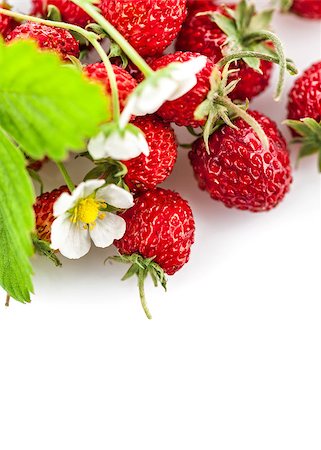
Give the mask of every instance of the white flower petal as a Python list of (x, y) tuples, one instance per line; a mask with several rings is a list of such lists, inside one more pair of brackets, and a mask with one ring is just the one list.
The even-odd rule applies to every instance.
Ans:
[(146, 84), (144, 91), (140, 93), (137, 99), (136, 105), (133, 113), (137, 116), (143, 116), (141, 115), (151, 114), (157, 111), (161, 107), (163, 103), (167, 101), (170, 96), (176, 91), (177, 87), (177, 82), (171, 78), (165, 77), (159, 79), (156, 85), (149, 84), (151, 85)]
[(187, 79), (181, 81), (178, 85), (176, 90), (171, 96), (168, 100), (171, 101), (175, 100), (183, 96), (191, 90), (197, 83), (197, 78), (194, 74)]
[(72, 193), (72, 198), (76, 201), (80, 199), (85, 198), (91, 195), (96, 190), (102, 186), (106, 182), (103, 180), (94, 179), (92, 180), (88, 180), (79, 184)]
[(90, 236), (94, 243), (98, 247), (105, 248), (109, 246), (113, 243), (115, 239), (119, 239), (122, 238), (126, 230), (126, 224), (125, 220), (121, 217), (111, 213), (106, 213), (105, 218), (101, 220), (99, 219), (97, 220), (94, 228), (89, 231)]
[(88, 146), (88, 150), (92, 157), (97, 160), (110, 157), (117, 160), (128, 160), (136, 157), (143, 153), (148, 156), (149, 152), (149, 148), (146, 140), (142, 132), (137, 128), (138, 133), (137, 135), (128, 129), (123, 133), (116, 129), (107, 136), (103, 135), (103, 139), (99, 134), (96, 140), (91, 140)]
[(70, 259), (77, 259), (87, 254), (91, 247), (91, 243), (88, 229), (84, 229), (82, 225), (72, 223), (69, 219), (67, 215), (63, 215), (54, 220), (51, 229), (51, 247), (55, 250), (59, 250), (62, 255)]
[(96, 136), (89, 141), (88, 146), (88, 151), (95, 161), (96, 160), (97, 160), (105, 158), (106, 156), (105, 157), (106, 151), (105, 153), (106, 138), (105, 134), (102, 132)]
[(126, 209), (132, 207), (134, 203), (132, 194), (124, 189), (114, 184), (110, 184), (99, 190), (97, 194), (97, 198), (101, 198), (108, 204), (117, 208)]
[(66, 192), (65, 192), (61, 194), (61, 195), (56, 201), (54, 204), (53, 209), (53, 213), (54, 217), (56, 217), (60, 216), (65, 213), (74, 206), (75, 202), (75, 200), (72, 196), (72, 195)]

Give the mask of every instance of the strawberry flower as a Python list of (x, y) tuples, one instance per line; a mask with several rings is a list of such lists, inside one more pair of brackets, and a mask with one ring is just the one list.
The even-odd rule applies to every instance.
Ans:
[(55, 250), (59, 250), (61, 254), (70, 259), (77, 259), (83, 256), (89, 252), (92, 240), (97, 247), (105, 248), (111, 245), (115, 239), (120, 239), (124, 235), (126, 228), (126, 223), (124, 219), (116, 214), (110, 211), (110, 206), (115, 208), (126, 209), (133, 206), (133, 198), (131, 194), (125, 190), (113, 184), (105, 186), (105, 180), (89, 180), (82, 182), (71, 194), (64, 192), (54, 204), (54, 213), (55, 219), (52, 225), (51, 232), (51, 247)]
[(123, 128), (114, 123), (106, 124), (100, 133), (89, 141), (88, 147), (88, 151), (94, 160), (104, 159), (109, 157), (116, 160), (128, 160), (137, 157), (142, 153), (147, 156), (149, 155), (149, 147), (144, 135), (140, 129), (132, 124), (128, 124)]
[(121, 115), (121, 123), (124, 124), (128, 123), (132, 115), (137, 116), (141, 116), (154, 113), (167, 101), (173, 101), (184, 95), (188, 92), (196, 85), (197, 81), (196, 75), (205, 67), (207, 60), (206, 56), (199, 56), (183, 63), (173, 62), (164, 68), (154, 72), (150, 75), (141, 83), (138, 86), (129, 97), (128, 101)]

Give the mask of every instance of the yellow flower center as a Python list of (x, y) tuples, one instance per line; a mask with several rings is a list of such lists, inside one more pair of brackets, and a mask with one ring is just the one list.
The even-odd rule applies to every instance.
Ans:
[(101, 213), (100, 209), (106, 207), (106, 204), (103, 202), (91, 197), (87, 197), (79, 201), (77, 205), (74, 209), (71, 218), (72, 223), (82, 222), (89, 225), (94, 226), (97, 219), (103, 219), (105, 216), (105, 214)]

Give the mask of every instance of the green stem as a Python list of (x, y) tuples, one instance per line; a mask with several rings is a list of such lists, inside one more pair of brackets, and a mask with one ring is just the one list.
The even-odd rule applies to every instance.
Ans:
[(239, 117), (249, 124), (257, 135), (261, 142), (264, 148), (267, 150), (269, 149), (269, 142), (267, 137), (262, 127), (254, 118), (241, 108), (233, 103), (231, 100), (226, 97), (219, 96), (215, 98), (215, 103), (224, 106), (229, 110), (235, 113)]
[(98, 42), (97, 39), (88, 40), (95, 49), (101, 58), (105, 66), (110, 85), (112, 96), (113, 118), (114, 122), (118, 122), (120, 117), (120, 108), (119, 101), (118, 88), (115, 74), (111, 63), (102, 46)]
[(64, 165), (62, 162), (56, 162), (56, 164), (60, 171), (65, 181), (67, 186), (71, 193), (75, 188), (75, 186), (71, 179), (71, 178)]
[(139, 293), (142, 307), (148, 319), (152, 319), (152, 317), (147, 305), (145, 295), (145, 291), (144, 286), (145, 276), (144, 271), (142, 268), (138, 273), (138, 281)]
[(271, 41), (274, 45), (274, 46), (279, 58), (279, 63), (280, 69), (279, 78), (275, 95), (275, 100), (277, 101), (280, 99), (284, 84), (285, 73), (287, 64), (286, 58), (281, 41), (279, 39), (275, 34), (271, 32), (266, 30), (256, 32), (252, 33), (246, 36), (246, 45), (250, 44), (257, 41)]
[[(279, 64), (280, 61), (278, 57), (258, 52), (252, 51), (242, 51), (229, 55), (221, 59), (217, 64), (221, 67), (225, 66), (229, 62), (238, 60), (244, 58), (257, 58), (257, 59), (269, 61), (274, 63)], [(286, 63), (286, 67), (288, 71), (291, 75), (297, 75), (298, 71), (295, 65), (291, 61), (287, 60)]]
[(43, 24), (48, 26), (60, 28), (73, 31), (80, 34), (89, 40), (94, 37), (96, 40), (97, 36), (95, 33), (87, 31), (82, 28), (78, 26), (67, 23), (48, 20), (37, 17), (32, 16), (19, 13), (6, 9), (0, 8), (0, 14), (15, 18), (19, 21), (26, 21)]
[(81, 35), (90, 42), (90, 43), (95, 49), (104, 63), (109, 80), (112, 95), (113, 117), (114, 121), (118, 122), (120, 114), (119, 100), (118, 93), (118, 89), (115, 75), (111, 64), (105, 52), (101, 46), (98, 41), (99, 37), (96, 33), (88, 31), (78, 26), (67, 23), (48, 20), (44, 19), (14, 12), (6, 9), (0, 8), (0, 13), (17, 19), (22, 21), (26, 21), (43, 24), (44, 25), (68, 30), (73, 31)]
[(141, 71), (146, 77), (150, 75), (153, 71), (145, 61), (139, 54), (109, 21), (108, 21), (98, 12), (96, 7), (91, 4), (87, 1), (81, 0), (70, 0), (82, 9), (92, 18), (104, 29), (110, 38), (118, 44), (129, 58)]

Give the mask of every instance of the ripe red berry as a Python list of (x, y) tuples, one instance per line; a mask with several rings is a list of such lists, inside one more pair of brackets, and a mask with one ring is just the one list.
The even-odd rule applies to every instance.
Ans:
[(73, 36), (67, 30), (44, 25), (42, 24), (28, 22), (18, 26), (10, 33), (6, 36), (6, 41), (10, 41), (18, 39), (31, 39), (35, 40), (40, 48), (48, 50), (52, 50), (59, 54), (62, 58), (67, 60), (69, 56), (79, 57), (79, 44)]
[[(3, 14), (0, 14), (0, 38), (1, 36), (4, 38), (19, 24), (11, 17), (7, 16)], [(0, 2), (0, 7), (4, 9), (6, 9), (6, 4), (1, 4)]]
[(179, 194), (169, 190), (158, 188), (147, 192), (136, 198), (134, 206), (121, 215), (126, 221), (126, 232), (122, 239), (114, 242), (116, 246), (122, 255), (130, 255), (134, 253), (138, 253), (144, 258), (152, 258), (168, 275), (172, 275), (180, 269), (187, 263), (189, 259), (191, 246), (194, 241), (194, 236), (195, 226), (192, 212), (187, 202), (181, 198)]
[(166, 123), (155, 115), (151, 115), (137, 118), (131, 123), (142, 130), (144, 134), (149, 147), (150, 153), (148, 157), (142, 154), (135, 158), (127, 161), (123, 161), (123, 164), (126, 165), (128, 172), (125, 177), (124, 180), (132, 192), (141, 192), (152, 189), (162, 182), (169, 176), (173, 169), (177, 156), (177, 144), (174, 132), (170, 125)]
[(311, 19), (321, 19), (321, 1), (319, 0), (293, 0), (293, 2), (291, 6), (291, 11), (303, 17)]
[(50, 242), (51, 238), (51, 226), (54, 220), (53, 212), (53, 208), (54, 204), (61, 195), (61, 194), (65, 192), (69, 192), (67, 186), (61, 186), (61, 187), (50, 192), (47, 192), (37, 197), (36, 201), (34, 205), (34, 209), (36, 218), (36, 232), (38, 238), (45, 241)]
[(298, 78), (297, 78), (289, 95), (288, 110), (288, 118), (294, 120), (298, 120), (309, 117), (319, 122), (321, 121), (321, 61), (314, 64), (310, 67)]
[(192, 11), (204, 9), (205, 10), (210, 10), (213, 5), (215, 4), (216, 0), (187, 0), (187, 8), (189, 13)]
[[(208, 58), (206, 65), (197, 75), (197, 84), (188, 92), (183, 96), (176, 100), (172, 101), (168, 101), (164, 103), (157, 113), (159, 115), (166, 121), (174, 123), (181, 126), (186, 126), (197, 127), (204, 124), (205, 121), (199, 121), (194, 118), (194, 113), (197, 107), (205, 100), (210, 89), (210, 82), (209, 78), (214, 67), (214, 63)], [(199, 53), (185, 52), (175, 52), (177, 53), (165, 55), (151, 63), (152, 70), (158, 70), (173, 62), (185, 62), (200, 55)]]
[(209, 142), (209, 155), (206, 151), (204, 142), (202, 138), (194, 142), (192, 150), (189, 155), (195, 176), (201, 189), (207, 191), (213, 199), (221, 201), (228, 207), (234, 207), (255, 212), (266, 211), (276, 206), (288, 191), (292, 180), (289, 156), (285, 140), (274, 122), (262, 114), (252, 111), (250, 113), (262, 127), (269, 140), (269, 150), (265, 150), (250, 126), (241, 119), (235, 120), (236, 130), (225, 125), (211, 135)]
[[(183, 25), (177, 39), (176, 46), (176, 50), (198, 52), (212, 59), (215, 63), (223, 58), (223, 47), (229, 39), (226, 33), (221, 30), (207, 15), (197, 16), (200, 12), (209, 11), (216, 12), (228, 17), (224, 6), (214, 5), (210, 6), (206, 4), (195, 11), (191, 11)], [(262, 73), (257, 72), (241, 60), (230, 64), (230, 69), (237, 69), (237, 72), (231, 75), (229, 79), (231, 81), (237, 79), (241, 79), (229, 96), (232, 99), (244, 100), (251, 99), (256, 96), (267, 88), (271, 76), (272, 68), (272, 63), (264, 60), (260, 61), (260, 69)], [(228, 7), (234, 9), (237, 5), (228, 3)]]
[[(127, 98), (135, 88), (137, 85), (137, 83), (133, 77), (124, 69), (113, 64), (113, 69), (115, 74), (121, 110), (123, 109), (126, 103)], [(91, 79), (102, 83), (105, 87), (107, 93), (110, 94), (111, 90), (110, 85), (105, 66), (103, 63), (96, 63), (88, 65), (84, 68), (84, 73)]]
[(161, 54), (165, 49), (175, 38), (186, 16), (186, 0), (117, 0), (101, 0), (99, 6), (104, 17), (113, 24), (118, 30), (142, 56)]
[(33, 15), (46, 17), (48, 13), (48, 6), (51, 5), (56, 7), (60, 12), (62, 21), (83, 27), (85, 27), (89, 22), (94, 22), (87, 13), (84, 12), (83, 9), (76, 5), (70, 0), (33, 0), (32, 3), (33, 4), (32, 13)]

